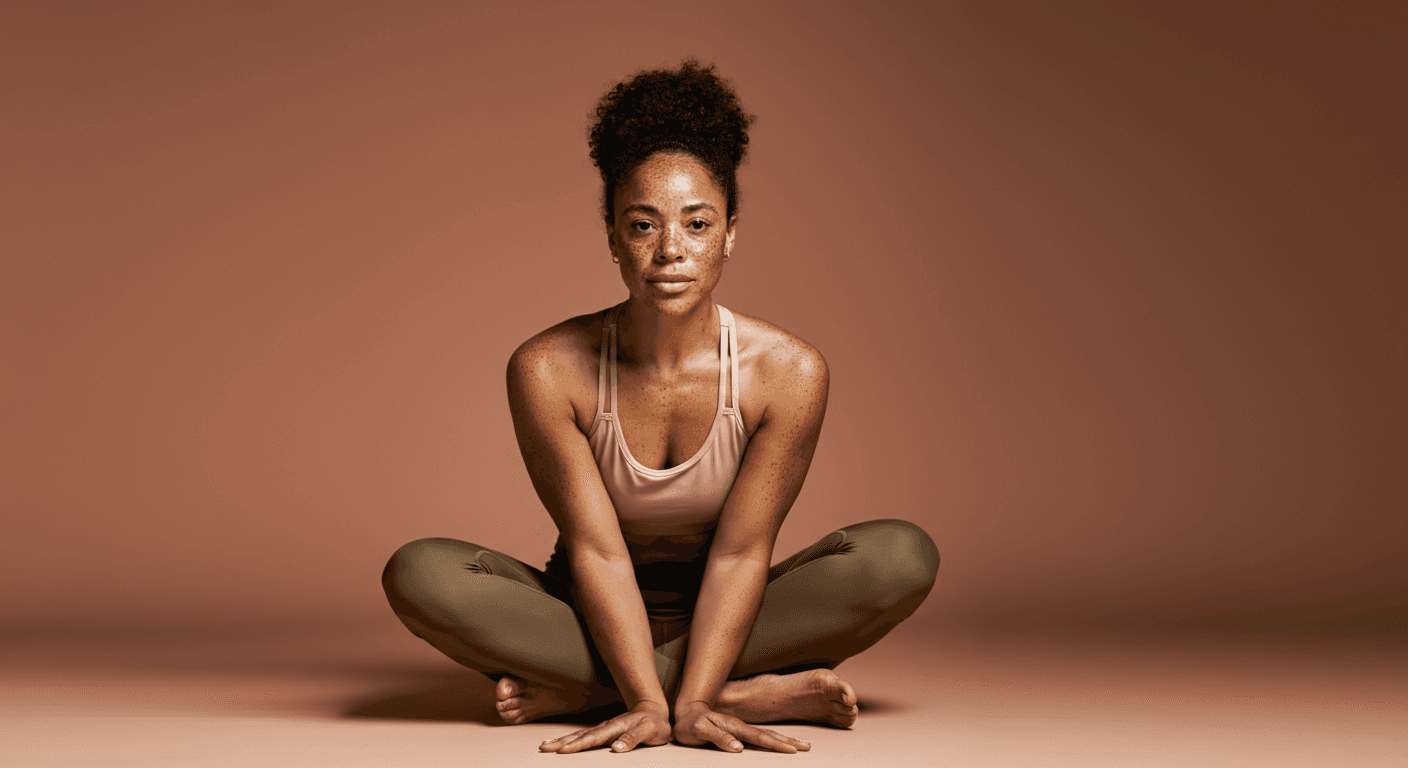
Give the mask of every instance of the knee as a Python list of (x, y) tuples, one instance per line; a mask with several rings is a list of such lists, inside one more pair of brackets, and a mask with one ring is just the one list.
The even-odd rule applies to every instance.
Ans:
[(881, 604), (893, 605), (922, 602), (934, 586), (940, 561), (938, 550), (931, 537), (919, 526), (904, 520), (887, 519), (870, 521), (846, 528), (848, 543), (854, 543), (857, 553), (862, 554), (864, 577), (875, 600)]
[(464, 543), (452, 539), (440, 538), (423, 538), (409, 543), (399, 548), (391, 557), (383, 570), (382, 584), (388, 598), (416, 603), (431, 589), (445, 578), (447, 569), (461, 567), (458, 562), (463, 560)]

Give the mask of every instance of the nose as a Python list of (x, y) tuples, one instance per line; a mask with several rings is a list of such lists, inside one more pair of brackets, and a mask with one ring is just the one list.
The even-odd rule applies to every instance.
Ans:
[(684, 259), (683, 234), (674, 227), (666, 225), (662, 229), (657, 252), (657, 258), (663, 262), (678, 261)]

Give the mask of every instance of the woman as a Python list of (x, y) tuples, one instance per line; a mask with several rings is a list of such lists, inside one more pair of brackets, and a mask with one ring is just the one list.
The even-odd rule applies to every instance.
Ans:
[(710, 297), (736, 240), (737, 168), (745, 154), (750, 118), (712, 69), (690, 61), (677, 70), (645, 72), (614, 87), (599, 104), (589, 143), (603, 180), (603, 210), (609, 251), (630, 294), (623, 304), (553, 326), (520, 346), (507, 366), (508, 392), (517, 436), (533, 485), (560, 532), (555, 552), (542, 571), (484, 547), (448, 539), (423, 539), (399, 549), (386, 568), (383, 581), (392, 607), (409, 629), (455, 660), (496, 680), (496, 708), (508, 724), (620, 702), (627, 711), (600, 725), (542, 743), (541, 750), (568, 753), (609, 744), (617, 753), (669, 741), (739, 752), (745, 743), (782, 752), (808, 750), (808, 743), (752, 724), (800, 718), (848, 728), (857, 717), (855, 689), (832, 671), (841, 661), (867, 648), (917, 608), (933, 586), (939, 555), (925, 532), (901, 520), (879, 520), (846, 527), (770, 568), (775, 537), (805, 478), (821, 429), (828, 391), (827, 363), (811, 345), (774, 325), (717, 306)]

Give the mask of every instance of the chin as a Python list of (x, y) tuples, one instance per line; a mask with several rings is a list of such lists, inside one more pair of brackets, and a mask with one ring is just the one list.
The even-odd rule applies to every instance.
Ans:
[(708, 304), (709, 300), (708, 294), (701, 294), (692, 287), (678, 294), (662, 295), (649, 288), (644, 296), (633, 297), (645, 305), (653, 307), (665, 314), (687, 314), (699, 306)]

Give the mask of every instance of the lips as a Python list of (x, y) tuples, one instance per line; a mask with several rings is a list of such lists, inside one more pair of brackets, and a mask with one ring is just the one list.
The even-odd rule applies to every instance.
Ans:
[(694, 280), (686, 276), (679, 276), (667, 275), (648, 278), (648, 282), (688, 282)]

